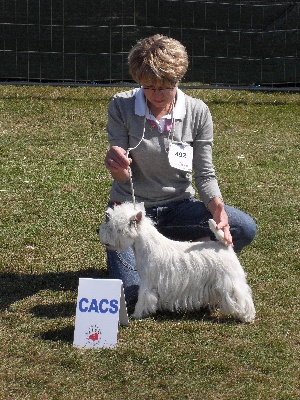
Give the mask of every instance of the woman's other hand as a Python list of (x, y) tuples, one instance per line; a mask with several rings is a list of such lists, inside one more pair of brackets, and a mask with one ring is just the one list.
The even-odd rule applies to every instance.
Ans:
[(219, 230), (219, 229), (223, 230), (224, 234), (224, 239), (229, 245), (233, 246), (232, 236), (231, 235), (230, 230), (230, 226), (228, 220), (228, 216), (225, 210), (223, 202), (218, 198), (214, 198), (209, 202), (208, 207), (213, 216), (214, 221), (217, 223), (216, 229)]

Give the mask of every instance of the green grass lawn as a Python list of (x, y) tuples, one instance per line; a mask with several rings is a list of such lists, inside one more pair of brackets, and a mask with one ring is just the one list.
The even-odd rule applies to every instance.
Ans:
[(0, 146), (1, 168), (0, 193), (0, 352), (1, 356), (0, 379), (0, 399), (74, 399), (78, 400), (97, 399), (121, 400), (136, 399), (190, 399), (199, 400), (300, 399), (300, 374), (299, 203), (300, 94), (242, 92), (225, 90), (185, 90), (189, 94), (201, 98), (210, 106), (215, 126), (214, 161), (223, 195), (227, 203), (242, 209), (254, 217), (259, 228), (256, 240), (240, 256), (253, 292), (257, 315), (256, 322), (247, 326), (219, 316), (197, 315), (160, 315), (140, 321), (131, 320), (128, 328), (120, 327), (117, 349), (79, 350), (72, 347), (78, 282), (79, 277), (106, 278), (105, 251), (95, 232), (102, 221), (112, 180), (102, 164), (107, 145), (105, 129), (108, 103), (117, 88), (89, 88), (0, 86)]

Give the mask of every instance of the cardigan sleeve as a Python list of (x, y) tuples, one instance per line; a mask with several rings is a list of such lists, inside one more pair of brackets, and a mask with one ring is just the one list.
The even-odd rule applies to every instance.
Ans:
[(120, 100), (117, 96), (114, 96), (109, 104), (108, 111), (108, 119), (106, 128), (108, 135), (108, 140), (111, 148), (113, 146), (118, 146), (123, 148), (124, 150), (128, 150), (128, 131), (125, 123), (124, 114), (122, 114)]
[(193, 165), (195, 185), (202, 201), (207, 205), (214, 197), (222, 198), (221, 192), (218, 183), (212, 159), (213, 135), (213, 127), (212, 116), (206, 104), (202, 109), (200, 114), (196, 120), (198, 119), (198, 123), (196, 123), (196, 132), (193, 144), (193, 151), (194, 155), (193, 160)]

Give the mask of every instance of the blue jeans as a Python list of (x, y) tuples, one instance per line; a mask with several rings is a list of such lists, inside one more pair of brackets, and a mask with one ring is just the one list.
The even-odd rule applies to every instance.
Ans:
[[(155, 223), (157, 230), (162, 234), (170, 239), (182, 241), (194, 241), (209, 236), (213, 240), (215, 239), (208, 225), (208, 221), (212, 216), (203, 203), (196, 199), (192, 198), (181, 202), (172, 203), (162, 206), (146, 208), (146, 215), (150, 217)], [(127, 304), (135, 304), (137, 300), (140, 281), (138, 274), (135, 268), (135, 259), (133, 250), (130, 248), (124, 251), (115, 251), (107, 250), (107, 267), (110, 279), (121, 279), (123, 282), (125, 297)], [(235, 252), (239, 252), (246, 246), (251, 243), (256, 234), (256, 224), (250, 216), (239, 210), (225, 205), (225, 209), (228, 215), (231, 233), (233, 240)]]

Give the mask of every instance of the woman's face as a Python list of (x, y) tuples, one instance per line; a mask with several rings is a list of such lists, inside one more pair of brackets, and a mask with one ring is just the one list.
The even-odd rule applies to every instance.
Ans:
[(162, 109), (169, 106), (173, 101), (175, 97), (177, 88), (177, 84), (173, 87), (165, 84), (165, 85), (160, 82), (156, 82), (150, 84), (142, 83), (143, 92), (147, 100), (157, 108)]

